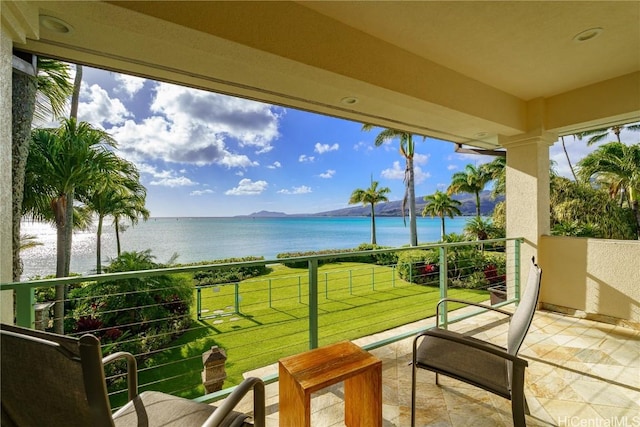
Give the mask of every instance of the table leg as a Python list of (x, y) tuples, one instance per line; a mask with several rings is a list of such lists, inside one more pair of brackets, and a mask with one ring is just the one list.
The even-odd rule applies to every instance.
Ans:
[(310, 427), (311, 423), (310, 394), (305, 393), (285, 368), (280, 363), (279, 368), (279, 427)]
[(381, 362), (363, 372), (353, 377), (346, 379), (344, 383), (345, 397), (345, 423), (347, 427), (382, 427), (382, 366)]

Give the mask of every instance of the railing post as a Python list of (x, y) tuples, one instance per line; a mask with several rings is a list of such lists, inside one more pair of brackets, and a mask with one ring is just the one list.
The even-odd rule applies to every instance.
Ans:
[(197, 292), (197, 318), (198, 320), (202, 320), (201, 313), (202, 309), (201, 302), (201, 288), (199, 287), (196, 288)]
[(301, 276), (298, 276), (298, 302), (301, 303)]
[(375, 267), (372, 267), (372, 290), (375, 291)]
[(325, 299), (328, 299), (328, 272), (325, 272), (324, 276), (325, 288)]
[(272, 279), (269, 279), (268, 291), (269, 307), (270, 308), (272, 308)]
[(309, 272), (309, 348), (312, 349), (318, 348), (318, 277), (317, 273), (318, 267), (318, 263), (317, 259), (310, 259), (308, 262)]
[(352, 270), (349, 270), (349, 291), (350, 295), (353, 295), (352, 288), (353, 284), (352, 283)]
[(16, 304), (16, 325), (34, 329), (35, 324), (35, 315), (34, 311), (35, 295), (34, 288), (27, 286), (20, 286), (15, 290)]
[(236, 312), (239, 314), (240, 312), (240, 300), (239, 287), (239, 283), (235, 283), (234, 285), (235, 289), (235, 302), (234, 300)]
[(514, 267), (515, 271), (514, 290), (516, 302), (516, 306), (520, 301), (521, 269), (521, 255), (520, 251), (521, 247), (521, 241), (517, 238), (514, 242), (514, 263), (515, 263)]
[[(448, 273), (446, 246), (440, 246), (439, 249), (439, 279), (440, 299), (443, 299), (447, 297), (447, 290), (448, 283), (447, 279)], [(448, 311), (447, 302), (444, 302), (440, 313), (440, 317), (437, 321), (439, 325), (446, 328), (448, 321)]]

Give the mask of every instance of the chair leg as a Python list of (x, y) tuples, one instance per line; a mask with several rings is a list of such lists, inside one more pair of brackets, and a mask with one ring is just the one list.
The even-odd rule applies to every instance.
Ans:
[(525, 407), (528, 414), (528, 410), (525, 398), (523, 393), (521, 394), (519, 393), (512, 396), (512, 415), (513, 419), (514, 427), (526, 427), (525, 412)]
[(411, 407), (411, 427), (415, 427), (415, 421), (416, 399), (416, 378), (417, 372), (415, 360), (414, 359), (414, 363), (412, 365), (412, 384)]
[(435, 384), (439, 386), (440, 385), (439, 382), (439, 375), (436, 371), (435, 376)]

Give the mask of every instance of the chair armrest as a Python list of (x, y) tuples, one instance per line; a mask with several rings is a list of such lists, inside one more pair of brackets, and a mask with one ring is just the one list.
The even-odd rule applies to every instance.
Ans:
[(218, 427), (227, 415), (234, 410), (237, 405), (248, 392), (253, 389), (254, 423), (255, 427), (265, 427), (266, 421), (266, 403), (264, 382), (260, 378), (251, 377), (244, 380), (240, 385), (236, 386), (232, 392), (204, 423), (201, 427)]
[(102, 358), (102, 362), (104, 366), (113, 362), (117, 360), (124, 359), (127, 361), (127, 372), (128, 394), (128, 399), (133, 400), (138, 394), (138, 386), (137, 367), (137, 363), (135, 357), (131, 353), (125, 352), (117, 352)]
[(445, 298), (440, 300), (437, 304), (436, 309), (436, 319), (440, 319), (440, 307), (442, 303), (447, 302), (452, 302), (479, 307), (501, 313), (510, 317), (513, 313), (507, 311), (499, 308), (493, 307), (489, 305), (478, 303), (470, 301), (452, 298)]
[(431, 336), (442, 339), (459, 343), (497, 356), (510, 361), (515, 364), (519, 364), (524, 366), (528, 366), (528, 362), (525, 360), (520, 358), (516, 355), (509, 354), (505, 349), (486, 342), (459, 334), (446, 330), (435, 328), (433, 328), (417, 335), (414, 339), (414, 354), (416, 354), (417, 343), (420, 337)]

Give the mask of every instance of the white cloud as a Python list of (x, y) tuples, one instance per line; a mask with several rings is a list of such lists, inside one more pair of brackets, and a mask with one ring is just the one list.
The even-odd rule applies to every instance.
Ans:
[(453, 164), (451, 164), (447, 166), (447, 170), (454, 170), (458, 169), (458, 166)]
[(141, 163), (137, 165), (139, 173), (151, 175), (152, 178), (149, 184), (154, 186), (177, 187), (198, 185), (198, 183), (193, 181), (187, 177), (178, 175), (175, 170), (163, 170), (159, 171), (156, 167), (145, 163)]
[(202, 165), (216, 164), (229, 168), (246, 168), (260, 165), (241, 151), (243, 147), (251, 146), (256, 148), (255, 153), (265, 153), (273, 148), (271, 143), (279, 137), (278, 126), (284, 110), (265, 104), (163, 83), (155, 83), (155, 93), (150, 108), (154, 115), (136, 123), (130, 119), (109, 131), (119, 141), (120, 147), (127, 157), (134, 160), (159, 159), (168, 162)]
[(160, 83), (156, 88), (156, 96), (150, 107), (153, 112), (160, 113), (177, 121), (182, 120), (188, 120), (194, 123), (205, 125), (215, 134), (224, 134), (239, 141), (241, 145), (255, 146), (260, 151), (264, 152), (268, 151), (272, 141), (279, 137), (278, 125), (281, 116), (277, 108), (267, 104), (169, 84)]
[(110, 97), (107, 91), (95, 84), (87, 88), (82, 87), (82, 92), (81, 97), (84, 101), (79, 103), (78, 108), (78, 118), (79, 120), (88, 122), (98, 127), (105, 129), (114, 125), (121, 125), (128, 119), (133, 118), (133, 115), (119, 99)]
[(291, 195), (304, 194), (311, 193), (312, 191), (310, 187), (303, 185), (302, 186), (296, 187), (292, 187), (292, 189), (291, 190), (287, 189), (283, 189), (278, 191), (278, 193), (282, 194)]
[(116, 87), (114, 91), (127, 94), (131, 98), (139, 91), (143, 88), (146, 79), (128, 75), (116, 73), (115, 78), (116, 82), (120, 83), (120, 86)]
[(355, 144), (354, 143), (353, 149), (356, 151), (364, 150), (365, 151), (372, 151), (374, 147), (369, 143), (367, 142), (361, 141)]
[(196, 190), (189, 193), (190, 196), (201, 196), (207, 194), (213, 194), (214, 192), (215, 191), (208, 189), (204, 189), (206, 190)]
[(150, 182), (150, 186), (151, 185), (170, 187), (177, 187), (190, 186), (197, 185), (197, 183), (192, 181), (188, 178), (183, 176), (177, 177), (168, 177), (154, 180)]
[(282, 168), (281, 167), (281, 163), (278, 161), (274, 161), (272, 164), (267, 166), (267, 168), (272, 169)]
[(298, 161), (302, 163), (309, 162), (314, 162), (315, 158), (314, 156), (308, 156), (304, 154), (303, 154), (299, 156)]
[(320, 174), (319, 177), (327, 179), (331, 178), (335, 175), (336, 171), (331, 169), (330, 169), (325, 172)]
[(314, 151), (319, 154), (321, 154), (332, 151), (337, 151), (339, 148), (339, 144), (335, 143), (333, 145), (316, 143), (314, 147)]
[(430, 157), (430, 154), (421, 154), (418, 153), (414, 154), (414, 165), (418, 165), (422, 164), (423, 165), (427, 163)]
[(265, 191), (268, 186), (267, 182), (263, 180), (255, 181), (255, 182), (248, 178), (244, 178), (239, 182), (237, 186), (225, 192), (226, 195), (232, 195), (236, 196), (247, 195), (258, 195)]
[[(400, 166), (400, 161), (395, 161), (392, 168), (385, 169), (381, 172), (381, 176), (385, 178), (390, 179), (403, 180), (405, 175), (405, 168)], [(419, 166), (414, 166), (414, 180), (415, 184), (419, 184), (430, 177), (431, 177), (431, 174), (422, 170)]]

